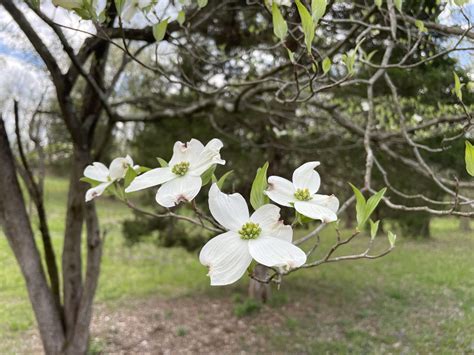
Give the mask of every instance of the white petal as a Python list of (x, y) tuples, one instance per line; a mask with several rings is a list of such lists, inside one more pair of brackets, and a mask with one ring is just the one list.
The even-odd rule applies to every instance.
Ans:
[(227, 285), (235, 282), (241, 278), (247, 269), (251, 262), (252, 258), (249, 253), (248, 242), (241, 239), (236, 232), (229, 231), (215, 237), (208, 241), (201, 251), (199, 257), (201, 264), (208, 266), (209, 270), (208, 276), (211, 278), (211, 285), (217, 286), (220, 285)]
[(171, 168), (167, 167), (161, 167), (163, 168), (158, 168), (150, 170), (136, 177), (126, 189), (125, 192), (127, 193), (140, 190), (161, 184), (173, 179), (177, 176), (171, 172)]
[(294, 198), (295, 189), (294, 185), (288, 180), (281, 177), (275, 176), (270, 176), (268, 179), (268, 187), (265, 192), (268, 197), (273, 201), (283, 206), (291, 207), (291, 203), (296, 201), (295, 196)]
[(196, 139), (191, 139), (188, 143), (183, 143), (179, 141), (174, 144), (173, 152), (173, 156), (169, 162), (169, 166), (172, 167), (176, 164), (183, 162), (187, 162), (191, 163), (194, 162), (204, 149), (204, 145), (200, 141)]
[(104, 182), (108, 181), (109, 173), (109, 171), (107, 167), (103, 164), (99, 162), (94, 162), (93, 164), (86, 167), (84, 171), (84, 176), (93, 180)]
[(268, 236), (285, 240), (289, 242), (292, 242), (293, 232), (291, 226), (284, 224), (282, 220), (280, 220), (280, 208), (274, 205), (270, 204), (266, 204), (257, 209), (251, 216), (250, 219), (253, 222), (257, 223), (262, 229), (262, 236)]
[(219, 164), (224, 165), (225, 161), (221, 159), (220, 150), (223, 146), (223, 142), (218, 139), (212, 139), (204, 148), (197, 157), (193, 160), (191, 162), (189, 170), (189, 173), (193, 175), (199, 176), (209, 169), (212, 165)]
[(110, 181), (108, 182), (104, 182), (94, 187), (87, 190), (85, 198), (85, 201), (88, 202), (95, 198), (96, 197), (100, 196), (105, 190), (105, 189), (113, 183), (114, 182)]
[(321, 164), (318, 162), (309, 162), (304, 164), (298, 168), (294, 171), (292, 179), (294, 186), (298, 189), (308, 189), (311, 194), (313, 194), (317, 192), (320, 186), (320, 177), (318, 173), (314, 169)]
[(209, 192), (209, 208), (212, 215), (216, 221), (229, 230), (238, 231), (249, 219), (249, 213), (247, 204), (244, 198), (239, 193), (229, 194), (222, 193), (216, 184), (213, 183)]
[(294, 206), (296, 210), (300, 213), (305, 216), (316, 220), (320, 220), (325, 223), (329, 223), (337, 220), (337, 216), (334, 211), (333, 211), (327, 206), (320, 205), (317, 200), (311, 200), (309, 201), (297, 201)]
[(196, 177), (188, 175), (176, 178), (165, 183), (159, 188), (156, 195), (156, 199), (157, 203), (164, 207), (170, 208), (175, 206), (182, 202), (192, 201), (200, 191), (202, 185), (202, 181), (200, 177)]
[(111, 163), (109, 169), (111, 179), (115, 180), (119, 179), (124, 178), (127, 170), (129, 166), (129, 162), (127, 158), (119, 157), (120, 158), (115, 158)]
[(327, 208), (334, 212), (336, 214), (339, 208), (339, 201), (337, 197), (333, 195), (326, 195), (316, 194), (312, 196), (312, 202)]
[(263, 236), (249, 241), (249, 250), (252, 257), (259, 263), (266, 266), (271, 267), (277, 266), (289, 269), (298, 267), (302, 265), (306, 262), (306, 254), (301, 249), (289, 242), (275, 238)]
[(133, 160), (130, 155), (127, 155), (125, 158), (128, 163), (130, 167), (134, 167), (134, 163)]

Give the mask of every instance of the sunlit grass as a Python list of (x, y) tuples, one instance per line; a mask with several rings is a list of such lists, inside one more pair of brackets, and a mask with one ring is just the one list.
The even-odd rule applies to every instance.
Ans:
[[(474, 236), (459, 233), (457, 219), (434, 220), (433, 237), (430, 241), (411, 240), (399, 238), (395, 252), (381, 259), (373, 261), (364, 260), (324, 265), (317, 268), (298, 272), (284, 279), (281, 290), (275, 293), (276, 298), (292, 303), (304, 298), (310, 304), (307, 315), (297, 319), (289, 318), (282, 328), (261, 330), (261, 336), (265, 336), (274, 348), (282, 351), (319, 353), (332, 352), (366, 352), (403, 351), (403, 346), (420, 353), (434, 351), (449, 352), (474, 351), (474, 341)], [(234, 292), (245, 294), (246, 280), (227, 288), (210, 288), (205, 268), (200, 265), (196, 253), (189, 253), (179, 248), (162, 249), (150, 243), (143, 243), (131, 248), (124, 247), (120, 221), (132, 214), (127, 208), (109, 198), (102, 198), (97, 202), (102, 228), (107, 231), (100, 282), (96, 301), (110, 306), (123, 304), (127, 299), (152, 295), (171, 297), (206, 293), (216, 297), (226, 297)], [(22, 332), (34, 327), (34, 319), (19, 269), (5, 239), (0, 236), (0, 353), (7, 352), (15, 341), (20, 341)], [(67, 183), (63, 178), (49, 177), (46, 186), (47, 207), (50, 227), (58, 260), (62, 246)], [(321, 243), (316, 255), (322, 255), (334, 241), (334, 230), (330, 228), (322, 234)], [(363, 235), (340, 253), (352, 253), (364, 250), (368, 239)], [(315, 330), (328, 329), (329, 334), (332, 328), (345, 330), (332, 337), (321, 338), (315, 335)], [(377, 251), (387, 246), (387, 239), (382, 235), (377, 238)], [(404, 345), (397, 349), (398, 341)], [(321, 319), (315, 318), (315, 311)]]

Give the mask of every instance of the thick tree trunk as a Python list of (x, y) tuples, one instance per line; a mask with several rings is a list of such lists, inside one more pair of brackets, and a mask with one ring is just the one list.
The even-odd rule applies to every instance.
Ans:
[(38, 325), (46, 354), (58, 354), (62, 352), (64, 344), (64, 332), (59, 311), (56, 306), (55, 300), (47, 282), (26, 209), (25, 204), (18, 180), (14, 164), (14, 159), (8, 141), (3, 121), (0, 117), (0, 161), (2, 161), (2, 172), (0, 176), (0, 211), (2, 215), (4, 232), (18, 262), (25, 280), (29, 296)]
[(81, 250), (82, 228), (84, 220), (84, 210), (85, 204), (84, 197), (87, 189), (87, 185), (80, 181), (84, 169), (90, 162), (90, 156), (88, 152), (83, 150), (75, 149), (71, 169), (67, 207), (65, 235), (62, 258), (63, 272), (64, 313), (67, 343), (70, 343), (73, 338), (75, 326), (78, 314), (80, 301), (83, 293), (82, 264)]

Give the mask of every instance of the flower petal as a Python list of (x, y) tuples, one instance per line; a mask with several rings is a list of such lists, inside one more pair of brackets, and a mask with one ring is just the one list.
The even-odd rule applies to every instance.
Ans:
[(109, 171), (107, 167), (103, 164), (99, 162), (95, 162), (91, 165), (89, 165), (85, 168), (84, 172), (84, 176), (93, 180), (104, 182), (108, 181), (109, 173)]
[(249, 213), (247, 204), (244, 198), (239, 193), (227, 194), (221, 192), (216, 183), (213, 183), (209, 192), (209, 208), (214, 219), (228, 230), (237, 231), (241, 228), (244, 223), (248, 222), (249, 218)]
[(200, 141), (196, 139), (191, 139), (189, 142), (185, 143), (179, 141), (174, 144), (173, 151), (173, 156), (169, 162), (169, 166), (172, 168), (176, 164), (183, 162), (189, 162), (190, 164), (195, 161), (200, 154), (204, 149), (204, 145)]
[(196, 158), (190, 163), (189, 173), (193, 175), (199, 176), (209, 169), (212, 165), (219, 164), (224, 165), (225, 161), (221, 159), (220, 150), (223, 146), (222, 140), (217, 139), (212, 139), (204, 148)]
[(282, 220), (280, 220), (280, 208), (275, 205), (270, 204), (266, 204), (257, 209), (251, 216), (250, 219), (253, 222), (258, 224), (262, 229), (262, 235), (281, 239), (290, 242), (292, 241), (293, 233), (291, 226), (284, 224)]
[(339, 201), (337, 197), (333, 195), (326, 195), (316, 194), (312, 196), (312, 200), (310, 201), (313, 201), (319, 205), (323, 206), (329, 209), (335, 213), (337, 213), (337, 212), (339, 208)]
[(293, 204), (296, 200), (294, 196), (295, 190), (296, 192), (294, 185), (288, 180), (281, 177), (275, 176), (270, 176), (268, 179), (268, 187), (265, 193), (270, 199), (280, 205), (290, 207), (292, 202)]
[(96, 197), (100, 196), (105, 190), (105, 189), (113, 183), (112, 181), (107, 181), (109, 182), (104, 182), (94, 187), (87, 190), (85, 197), (85, 201), (88, 202), (90, 201)]
[(208, 275), (211, 279), (211, 286), (227, 285), (233, 283), (240, 279), (244, 274), (252, 260), (249, 252), (248, 243), (240, 238), (236, 232), (229, 231), (215, 237), (208, 241), (202, 249), (199, 256), (201, 264), (209, 267), (209, 271)]
[(164, 207), (170, 208), (176, 206), (181, 202), (185, 202), (193, 200), (199, 192), (202, 185), (202, 181), (200, 177), (196, 177), (188, 175), (176, 178), (165, 183), (159, 188), (156, 195), (156, 199), (157, 203)]
[(337, 216), (335, 212), (330, 209), (329, 206), (324, 206), (318, 203), (318, 200), (312, 200), (308, 201), (297, 201), (294, 206), (296, 210), (300, 213), (305, 216), (316, 220), (320, 220), (325, 223), (329, 223), (337, 220)]
[(318, 173), (314, 169), (321, 164), (319, 162), (309, 162), (302, 165), (294, 171), (292, 179), (294, 186), (298, 189), (308, 189), (311, 194), (313, 194), (317, 192), (320, 186), (320, 177)]
[(150, 170), (136, 177), (131, 183), (125, 190), (126, 193), (137, 191), (164, 183), (173, 179), (177, 176), (171, 172), (171, 168), (167, 167), (159, 168)]
[(109, 168), (110, 174), (111, 179), (115, 180), (119, 179), (124, 178), (127, 170), (130, 165), (128, 160), (126, 159), (128, 158), (118, 157), (120, 158), (115, 158), (111, 163)]
[(303, 250), (291, 243), (280, 239), (264, 236), (249, 241), (249, 250), (252, 257), (259, 263), (266, 266), (271, 267), (277, 266), (284, 267), (288, 269), (299, 267), (305, 263), (307, 258)]

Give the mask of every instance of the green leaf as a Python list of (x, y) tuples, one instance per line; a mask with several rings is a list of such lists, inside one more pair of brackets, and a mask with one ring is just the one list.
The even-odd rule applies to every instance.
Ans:
[(296, 211), (296, 216), (298, 223), (302, 224), (309, 223), (315, 220), (313, 220), (313, 219), (304, 215), (303, 215)]
[(367, 200), (365, 212), (365, 219), (363, 222), (363, 224), (367, 221), (378, 205), (383, 197), (386, 191), (386, 188), (383, 188)]
[(455, 95), (457, 96), (460, 101), (462, 101), (462, 88), (464, 85), (465, 84), (461, 84), (459, 77), (456, 73), (457, 72), (453, 72), (454, 76), (454, 84), (455, 82), (454, 91)]
[(376, 6), (380, 9), (382, 5), (382, 0), (376, 0), (374, 1)]
[(379, 220), (375, 222), (374, 222), (370, 219), (369, 218), (370, 226), (370, 233), (372, 241), (376, 236), (378, 231), (380, 221)]
[(124, 179), (124, 187), (127, 188), (130, 184), (137, 176), (137, 172), (131, 167), (129, 167), (126, 172)]
[(322, 66), (324, 74), (327, 74), (331, 68), (332, 64), (331, 59), (328, 57), (327, 57), (323, 60), (322, 65)]
[(184, 11), (180, 11), (178, 14), (177, 18), (177, 22), (182, 26), (185, 21), (185, 19), (186, 15)]
[(157, 159), (161, 167), (168, 167), (168, 162), (165, 160), (159, 157), (155, 158)]
[(468, 3), (470, 1), (468, 0), (454, 0), (454, 3), (459, 6), (463, 6), (463, 5)]
[(394, 247), (396, 239), (396, 235), (390, 231), (388, 231), (388, 239), (391, 247)]
[(207, 7), (208, 1), (209, 0), (199, 0), (197, 1), (199, 8), (204, 8), (206, 5)]
[(315, 23), (317, 23), (324, 15), (326, 11), (327, 4), (327, 0), (311, 0), (311, 5), (312, 17)]
[(250, 202), (255, 211), (260, 207), (268, 203), (269, 201), (268, 197), (264, 193), (268, 185), (267, 180), (267, 172), (269, 164), (267, 161), (261, 168), (258, 168), (254, 181), (253, 180), (250, 196)]
[(364, 218), (366, 206), (366, 201), (363, 195), (359, 189), (352, 184), (350, 182), (349, 184), (353, 190), (354, 194), (356, 198), (356, 217), (358, 224), (358, 226), (362, 226)]
[(118, 14), (120, 15), (122, 12), (125, 0), (115, 0), (115, 6)]
[(466, 147), (465, 151), (465, 155), (466, 169), (469, 174), (470, 175), (474, 177), (474, 147), (469, 141), (465, 141)]
[(403, 0), (394, 0), (394, 2), (395, 6), (400, 13), (402, 12)]
[(287, 47), (287, 51), (290, 61), (292, 62), (290, 63), (295, 63), (294, 52), (293, 52), (289, 49)]
[(90, 187), (95, 187), (102, 183), (102, 182), (91, 179), (86, 177), (82, 177), (81, 179), (80, 177), (80, 181), (87, 183), (88, 183), (92, 186)]
[(275, 36), (281, 40), (284, 40), (287, 34), (288, 29), (287, 24), (282, 15), (279, 8), (275, 1), (273, 1), (272, 6), (272, 14), (273, 28)]
[(298, 10), (302, 23), (303, 32), (305, 37), (305, 42), (308, 53), (311, 54), (312, 50), (312, 44), (315, 34), (315, 24), (312, 17), (306, 7), (302, 4), (300, 0), (296, 0), (296, 3)]
[(153, 35), (156, 41), (159, 42), (163, 40), (165, 36), (167, 27), (168, 25), (168, 19), (166, 19), (155, 25), (153, 27)]
[(416, 20), (415, 23), (416, 26), (420, 32), (426, 33), (428, 32), (424, 24), (424, 22), (420, 20)]
[(222, 188), (226, 180), (233, 172), (233, 170), (231, 170), (222, 175), (221, 177), (217, 182), (217, 187), (218, 185), (219, 189), (223, 189)]
[(211, 180), (215, 170), (216, 169), (216, 165), (213, 165), (208, 169), (201, 175), (202, 185), (203, 186), (207, 185)]
[(143, 174), (142, 173), (152, 170), (150, 168), (143, 166), (140, 166), (134, 170), (139, 174)]

